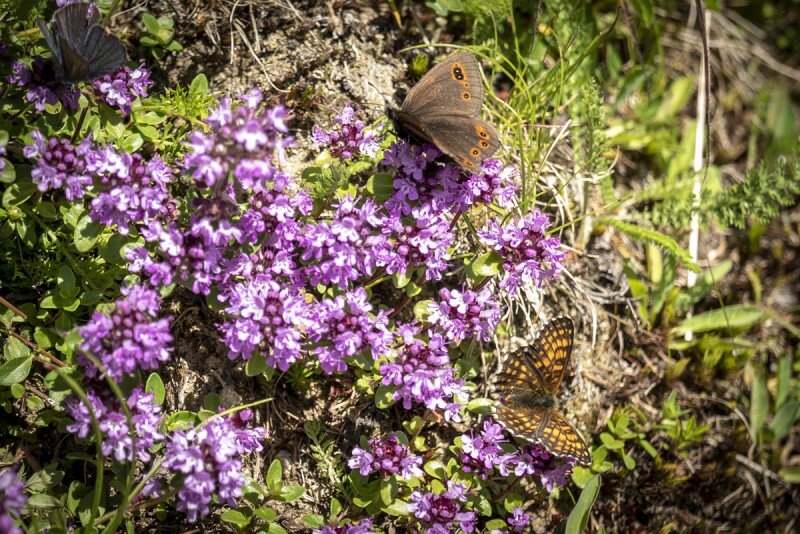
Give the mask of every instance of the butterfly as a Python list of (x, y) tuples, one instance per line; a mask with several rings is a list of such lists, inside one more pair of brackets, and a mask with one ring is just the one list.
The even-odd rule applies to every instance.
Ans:
[(119, 39), (106, 33), (104, 28), (98, 24), (100, 20), (99, 9), (86, 2), (79, 2), (62, 7), (53, 14), (50, 29), (41, 18), (36, 21), (49, 47), (53, 53), (57, 81), (72, 83), (92, 80), (116, 71), (124, 65), (126, 58), (125, 50)]
[(477, 171), (483, 159), (489, 158), (501, 146), (494, 126), (479, 118), (484, 95), (479, 63), (475, 56), (467, 52), (460, 52), (450, 56), (430, 70), (408, 93), (400, 110), (389, 112), (401, 136), (412, 137), (419, 141), (433, 144), (467, 171)]
[(568, 365), (573, 346), (574, 328), (572, 320), (567, 317), (558, 317), (545, 324), (534, 343), (511, 354), (502, 362), (494, 387), (497, 400), (493, 409), (497, 418), (513, 435), (531, 440), (542, 445), (551, 453), (563, 457), (573, 457), (579, 464), (590, 465), (592, 458), (586, 444), (575, 429), (557, 409), (555, 397)]

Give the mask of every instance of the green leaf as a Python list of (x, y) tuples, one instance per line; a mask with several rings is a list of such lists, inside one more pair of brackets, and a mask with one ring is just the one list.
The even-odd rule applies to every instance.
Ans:
[(18, 181), (5, 189), (2, 198), (2, 206), (7, 209), (23, 204), (27, 200), (37, 191), (36, 185), (31, 181)]
[(325, 523), (324, 517), (322, 515), (314, 514), (308, 514), (301, 518), (302, 522), (312, 529), (318, 529), (324, 525)]
[(794, 466), (790, 467), (786, 467), (779, 470), (778, 475), (785, 481), (792, 484), (800, 484), (800, 466)]
[(750, 428), (752, 440), (756, 441), (760, 431), (765, 422), (769, 407), (769, 397), (766, 385), (762, 377), (757, 372), (754, 377), (751, 390), (750, 409)]
[(389, 515), (396, 516), (405, 516), (409, 514), (406, 503), (400, 500), (394, 502), (388, 506), (382, 508), (382, 511)]
[(167, 430), (172, 431), (177, 429), (186, 430), (193, 428), (198, 421), (196, 414), (188, 411), (179, 411), (171, 414), (167, 419), (165, 423)]
[(246, 528), (250, 523), (251, 519), (247, 517), (241, 512), (237, 510), (228, 510), (220, 514), (220, 519), (224, 522), (232, 524), (236, 526), (242, 530)]
[(588, 523), (591, 508), (599, 493), (600, 485), (600, 476), (596, 475), (587, 483), (580, 496), (575, 506), (568, 517), (565, 530), (565, 534), (578, 534), (584, 531)]
[(468, 268), (473, 277), (489, 277), (497, 275), (501, 272), (503, 261), (500, 255), (497, 252), (493, 251), (480, 256), (470, 263)]
[(249, 377), (258, 376), (265, 372), (267, 368), (265, 356), (261, 352), (257, 352), (252, 355), (250, 359), (246, 361), (245, 366), (245, 374)]
[(145, 392), (154, 394), (154, 400), (155, 404), (159, 405), (163, 404), (165, 397), (165, 388), (162, 378), (156, 373), (151, 373), (146, 381)]
[(382, 503), (387, 506), (394, 502), (394, 501), (397, 496), (398, 486), (396, 478), (392, 477), (387, 480), (381, 481), (380, 495)]
[(27, 504), (29, 508), (40, 510), (57, 510), (63, 507), (60, 500), (48, 494), (36, 494), (29, 497)]
[(30, 371), (33, 359), (31, 356), (20, 356), (22, 357), (12, 358), (0, 366), (0, 386), (8, 387), (15, 383), (19, 383), (26, 379)]
[(421, 321), (426, 321), (431, 313), (431, 306), (435, 306), (435, 301), (428, 299), (419, 301), (415, 304), (413, 309), (414, 315), (417, 318)]
[(368, 179), (366, 186), (367, 191), (380, 201), (384, 201), (391, 197), (394, 193), (393, 176), (387, 173), (377, 173)]
[(282, 466), (279, 460), (275, 459), (270, 465), (266, 478), (266, 482), (270, 492), (274, 495), (279, 495), (282, 484)]
[(8, 337), (4, 346), (4, 354), (7, 360), (12, 360), (11, 359), (28, 357), (31, 353), (31, 348), (20, 340), (13, 337)]
[(281, 487), (281, 492), (279, 497), (281, 501), (286, 502), (291, 502), (297, 499), (305, 493), (305, 488), (300, 485), (285, 485)]
[(778, 410), (770, 424), (770, 428), (774, 431), (773, 443), (781, 440), (787, 435), (790, 428), (794, 425), (800, 408), (800, 400), (793, 400), (783, 404)]
[(76, 248), (79, 252), (87, 252), (94, 247), (105, 226), (95, 221), (86, 213), (78, 222), (74, 230), (73, 241)]
[(377, 389), (374, 397), (375, 401), (375, 405), (380, 409), (386, 409), (394, 403), (393, 397), (396, 387), (391, 385), (385, 385), (381, 384)]
[(485, 415), (491, 413), (491, 409), (494, 404), (493, 400), (486, 398), (473, 398), (467, 403), (466, 409), (471, 412)]
[(429, 461), (424, 464), (423, 469), (425, 473), (432, 477), (436, 479), (442, 480), (446, 477), (445, 468), (444, 464), (440, 461), (435, 459)]
[(264, 521), (269, 522), (274, 521), (277, 517), (277, 512), (273, 508), (266, 506), (262, 506), (254, 509), (254, 515), (260, 519)]
[(607, 449), (612, 450), (620, 449), (624, 447), (624, 442), (616, 439), (611, 435), (607, 433), (601, 433), (600, 438), (603, 443)]
[(75, 290), (76, 279), (72, 270), (68, 266), (64, 265), (60, 267), (56, 281), (57, 286), (59, 293), (64, 296), (75, 296), (70, 294)]
[(762, 309), (757, 307), (737, 304), (716, 309), (693, 316), (684, 320), (670, 332), (678, 337), (689, 331), (700, 333), (716, 330), (745, 329), (750, 327), (767, 318), (767, 313)]
[(635, 239), (657, 245), (674, 256), (683, 263), (686, 267), (695, 272), (700, 272), (700, 268), (692, 261), (691, 256), (688, 251), (679, 246), (677, 242), (671, 237), (654, 230), (608, 217), (598, 217), (595, 222), (598, 224), (606, 224), (615, 228)]
[(198, 93), (202, 95), (208, 94), (208, 81), (206, 75), (201, 73), (195, 77), (192, 81), (189, 86), (191, 93)]

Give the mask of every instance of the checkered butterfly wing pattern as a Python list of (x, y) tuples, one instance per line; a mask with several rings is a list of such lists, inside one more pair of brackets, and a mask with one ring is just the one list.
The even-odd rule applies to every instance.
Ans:
[(499, 421), (515, 435), (534, 441), (542, 445), (555, 455), (572, 457), (580, 464), (587, 465), (591, 463), (591, 454), (581, 437), (564, 416), (555, 409), (555, 396), (562, 381), (572, 352), (574, 333), (573, 322), (567, 317), (558, 317), (545, 325), (532, 345), (521, 349), (508, 356), (502, 365), (494, 385), (497, 398), (494, 410)]

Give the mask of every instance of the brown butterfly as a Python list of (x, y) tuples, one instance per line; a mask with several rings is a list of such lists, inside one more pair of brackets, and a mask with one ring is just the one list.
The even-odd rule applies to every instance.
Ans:
[(512, 434), (538, 443), (557, 456), (574, 458), (579, 464), (588, 465), (592, 463), (592, 457), (585, 443), (576, 430), (557, 409), (555, 398), (567, 367), (573, 347), (574, 327), (572, 320), (567, 317), (558, 317), (545, 324), (534, 343), (513, 353), (503, 361), (494, 386), (497, 400), (493, 410), (497, 418)]
[(467, 171), (477, 171), (483, 159), (491, 157), (500, 146), (497, 132), (493, 126), (479, 118), (484, 95), (478, 60), (470, 52), (460, 52), (450, 56), (430, 70), (409, 92), (400, 110), (389, 112), (400, 134), (412, 137), (419, 141), (433, 144)]

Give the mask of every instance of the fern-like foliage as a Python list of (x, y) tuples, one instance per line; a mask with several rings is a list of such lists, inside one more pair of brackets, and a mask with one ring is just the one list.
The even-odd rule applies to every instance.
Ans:
[(316, 462), (320, 471), (328, 480), (331, 485), (339, 491), (350, 501), (352, 496), (343, 483), (345, 477), (344, 472), (344, 464), (341, 453), (334, 442), (326, 435), (322, 425), (319, 421), (305, 421), (304, 428), (306, 434), (312, 442), (310, 446), (311, 456)]
[(721, 224), (742, 229), (749, 222), (766, 223), (777, 215), (781, 208), (794, 204), (796, 196), (800, 194), (800, 151), (788, 162), (782, 158), (777, 160), (771, 165), (764, 163), (748, 171), (743, 182), (736, 184), (714, 198), (709, 210)]

